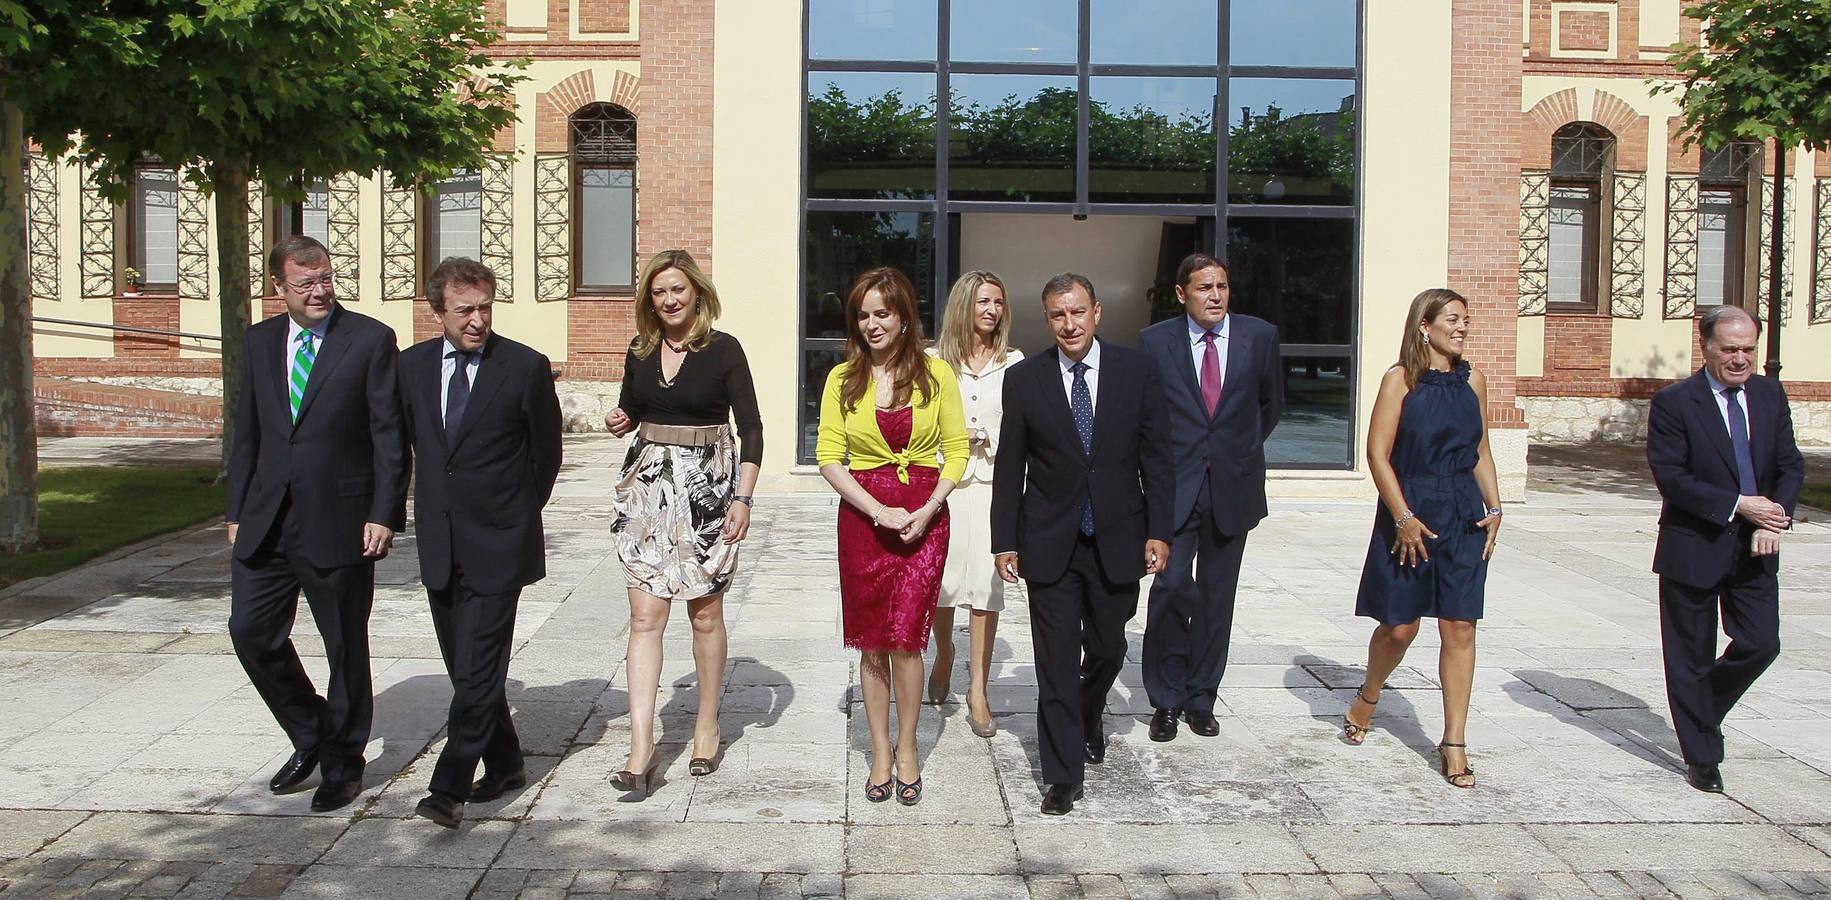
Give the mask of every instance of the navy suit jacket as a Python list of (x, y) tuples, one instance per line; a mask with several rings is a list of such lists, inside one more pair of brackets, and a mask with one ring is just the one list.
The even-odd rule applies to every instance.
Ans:
[(1083, 506), (1091, 495), (1098, 556), (1107, 579), (1118, 582), (1140, 580), (1144, 574), (1144, 546), (1146, 539), (1169, 541), (1173, 535), (1168, 446), (1159, 438), (1164, 428), (1162, 395), (1154, 365), (1144, 354), (1103, 341), (1091, 452), (1083, 451), (1063, 384), (1057, 347), (1022, 361), (1005, 371), (1003, 409), (991, 507), (993, 552), (1017, 551), (1021, 573), (1027, 580), (1050, 584), (1064, 575), (1078, 534)]
[(1265, 441), (1280, 420), (1283, 402), (1283, 367), (1277, 327), (1261, 319), (1229, 311), (1227, 358), (1221, 399), (1212, 417), (1205, 409), (1190, 348), (1185, 315), (1146, 327), (1140, 335), (1140, 349), (1154, 359), (1164, 389), (1175, 476), (1174, 522), (1179, 529), (1188, 521), (1205, 476), (1208, 482), (1210, 519), (1223, 535), (1245, 534), (1267, 515)]
[(421, 342), (401, 352), (400, 381), (408, 435), (419, 462), (414, 487), (417, 544), (423, 584), (439, 591), (448, 586), (454, 560), (463, 566), (466, 586), (483, 594), (505, 593), (545, 577), (542, 509), (550, 498), (562, 461), (562, 415), (548, 358), (527, 346), (493, 333), (483, 347), (477, 378), (454, 439), (448, 442), (441, 412), (443, 336)]
[(404, 526), (409, 454), (401, 432), (396, 365), (398, 355), (394, 331), (381, 322), (338, 306), (327, 321), (326, 335), (303, 394), (297, 423), (292, 422), (287, 383), (287, 313), (271, 317), (248, 329), (226, 491), (226, 521), (240, 523), (233, 554), (244, 561), (256, 552), (277, 522), (284, 503), (291, 497), (287, 515), (298, 517), (298, 547), (289, 548), (317, 568), (331, 568), (363, 563), (362, 526), (369, 521), (400, 531)]
[[(1747, 553), (1753, 526), (1733, 514), (1741, 494), (1731, 438), (1704, 371), (1659, 390), (1650, 404), (1646, 450), (1648, 462), (1663, 500), (1653, 572), (1699, 589), (1713, 588), (1733, 573)], [(1792, 515), (1804, 480), (1804, 462), (1795, 442), (1788, 401), (1780, 382), (1755, 374), (1744, 386), (1751, 455), (1759, 494), (1782, 505)], [(1757, 561), (1770, 575), (1777, 572), (1778, 556), (1757, 557)]]

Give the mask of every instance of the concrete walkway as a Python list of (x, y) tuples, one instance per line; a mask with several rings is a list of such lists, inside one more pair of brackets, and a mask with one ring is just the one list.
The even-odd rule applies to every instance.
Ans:
[[(1002, 731), (988, 742), (970, 734), (961, 702), (923, 711), (926, 794), (917, 808), (864, 802), (863, 710), (854, 700), (855, 658), (840, 647), (830, 494), (760, 496), (741, 574), (726, 605), (731, 638), (722, 769), (705, 779), (685, 774), (695, 695), (687, 624), (670, 624), (662, 702), (664, 784), (647, 802), (629, 803), (607, 782), (627, 752), (624, 581), (610, 542), (607, 498), (622, 444), (583, 435), (567, 439), (567, 468), (548, 514), (550, 578), (525, 592), (510, 693), (536, 781), (518, 795), (471, 807), (459, 833), (410, 817), (440, 745), (448, 691), (417, 578), (411, 533), (380, 567), (372, 625), (377, 704), (367, 790), (355, 806), (328, 816), (308, 813), (309, 793), (274, 798), (264, 783), (289, 750), (229, 651), (227, 552), (218, 526), (146, 543), (53, 579), (16, 585), (0, 598), (0, 896), (804, 897), (1615, 896), (1781, 896), (1831, 893), (1831, 527), (1814, 521), (1787, 538), (1783, 567), (1784, 654), (1731, 718), (1726, 796), (1701, 795), (1683, 783), (1665, 710), (1650, 562), (1656, 504), (1631, 477), (1541, 466), (1529, 502), (1511, 506), (1490, 581), (1468, 740), (1481, 786), (1457, 791), (1436, 775), (1431, 749), (1441, 727), (1434, 635), (1427, 629), (1386, 694), (1367, 745), (1348, 748), (1333, 736), (1362, 664), (1370, 624), (1351, 615), (1371, 514), (1369, 502), (1280, 502), (1249, 544), (1219, 737), (1150, 744), (1136, 661), (1142, 616), (1133, 624), (1132, 659), (1109, 705), (1112, 746), (1073, 816), (1039, 815), (1032, 669), (1025, 603), (1017, 596), (1001, 623), (992, 697)], [(120, 444), (70, 455), (133, 459)], [(318, 652), (307, 616), (296, 637), (306, 653)]]

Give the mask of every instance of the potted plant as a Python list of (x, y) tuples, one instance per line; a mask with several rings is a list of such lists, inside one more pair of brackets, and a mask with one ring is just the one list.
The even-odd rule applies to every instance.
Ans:
[(142, 292), (145, 283), (143, 275), (134, 267), (130, 266), (124, 268), (123, 279), (128, 289), (124, 292), (126, 296), (139, 296)]

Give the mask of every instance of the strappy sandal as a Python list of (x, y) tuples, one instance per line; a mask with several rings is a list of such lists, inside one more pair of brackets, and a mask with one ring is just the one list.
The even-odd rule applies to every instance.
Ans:
[(871, 784), (867, 781), (864, 791), (865, 798), (869, 801), (875, 803), (880, 803), (888, 800), (891, 794), (892, 781), (887, 781), (881, 784)]
[[(1355, 723), (1348, 715), (1352, 708), (1352, 701), (1348, 712), (1344, 712), (1344, 721), (1341, 739), (1346, 743), (1353, 746), (1358, 746), (1362, 744), (1371, 730), (1372, 714), (1368, 719), (1368, 724), (1364, 726)], [(1366, 704), (1370, 707), (1377, 707), (1378, 700), (1368, 700), (1361, 689), (1357, 687), (1355, 696), (1357, 700)]]
[(914, 782), (903, 782), (899, 779), (896, 780), (897, 790), (897, 799), (900, 804), (906, 806), (913, 806), (920, 802), (923, 778), (919, 776)]
[(1465, 762), (1464, 768), (1460, 771), (1453, 773), (1449, 771), (1449, 764), (1445, 752), (1446, 748), (1466, 749), (1466, 744), (1444, 742), (1437, 745), (1441, 766), (1441, 773), (1446, 782), (1457, 788), (1470, 789), (1476, 787), (1474, 769)]

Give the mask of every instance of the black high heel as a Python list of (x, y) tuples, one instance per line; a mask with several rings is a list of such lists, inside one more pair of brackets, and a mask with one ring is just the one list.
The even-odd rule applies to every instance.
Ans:
[(1446, 782), (1457, 788), (1470, 789), (1476, 786), (1474, 769), (1465, 761), (1464, 768), (1458, 772), (1450, 772), (1447, 756), (1443, 751), (1448, 748), (1466, 749), (1466, 743), (1456, 743), (1442, 742), (1437, 747), (1441, 765), (1441, 773)]
[(918, 777), (914, 782), (903, 782), (896, 778), (897, 792), (897, 799), (900, 805), (911, 806), (918, 804), (922, 793), (922, 777)]
[(864, 795), (869, 802), (880, 803), (888, 800), (891, 794), (892, 781), (887, 781), (881, 784), (874, 785), (867, 781), (864, 791)]

